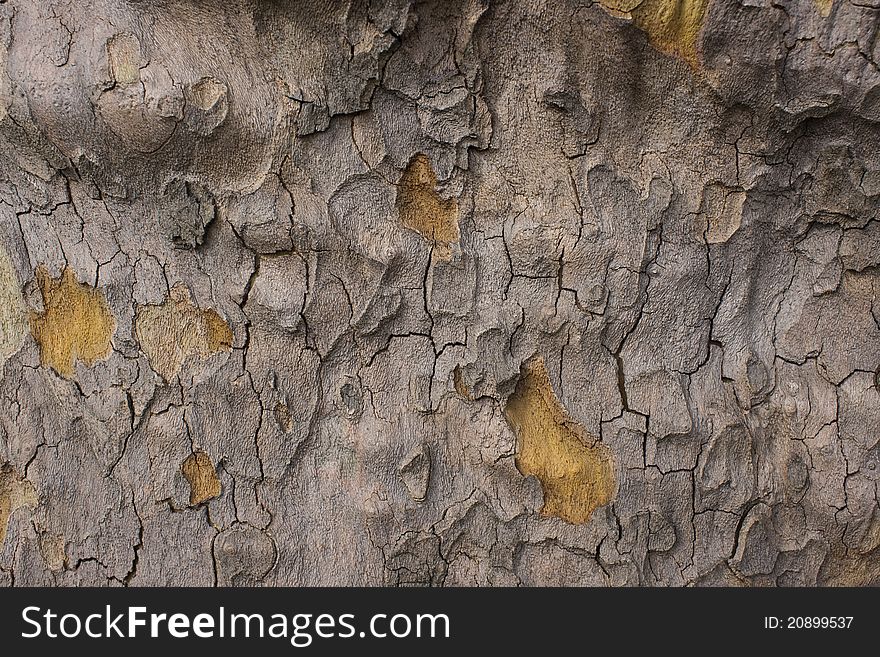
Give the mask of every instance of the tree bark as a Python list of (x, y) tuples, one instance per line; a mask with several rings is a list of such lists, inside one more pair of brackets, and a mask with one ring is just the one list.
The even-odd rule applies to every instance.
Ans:
[(4, 585), (789, 585), (868, 584), (880, 582), (880, 391), (880, 69), (880, 4), (875, 0), (748, 0), (448, 1), (109, 0), (93, 3), (11, 0), (0, 2), (0, 579)]

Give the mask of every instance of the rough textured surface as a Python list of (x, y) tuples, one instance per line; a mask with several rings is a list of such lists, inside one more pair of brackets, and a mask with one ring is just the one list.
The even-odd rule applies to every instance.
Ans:
[(664, 0), (539, 3), (523, 0), (228, 1), (0, 1), (0, 355), (0, 583), (8, 585), (323, 584), (458, 585), (767, 585), (870, 584), (880, 582), (880, 305), (880, 5), (874, 0)]

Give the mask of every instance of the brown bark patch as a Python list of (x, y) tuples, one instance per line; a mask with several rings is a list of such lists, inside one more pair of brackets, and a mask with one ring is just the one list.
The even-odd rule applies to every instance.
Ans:
[(8, 521), (11, 515), (18, 509), (24, 507), (34, 508), (38, 502), (36, 492), (31, 482), (17, 475), (13, 468), (8, 464), (0, 468), (0, 546), (5, 542)]
[(111, 340), (116, 324), (102, 292), (78, 281), (72, 269), (66, 267), (60, 278), (54, 279), (42, 265), (36, 271), (35, 276), (43, 298), (44, 311), (40, 313), (32, 312), (30, 316), (31, 331), (40, 348), (41, 362), (68, 379), (75, 375), (75, 363), (78, 359), (89, 367), (112, 352)]
[(460, 366), (456, 366), (453, 371), (453, 385), (455, 390), (462, 398), (470, 400), (471, 398), (471, 392), (464, 378), (464, 375)]
[(428, 159), (424, 154), (418, 153), (411, 159), (398, 184), (396, 203), (400, 218), (404, 226), (417, 232), (438, 247), (438, 257), (449, 259), (451, 244), (458, 242), (460, 237), (458, 204), (455, 198), (443, 199), (437, 191), (437, 177)]
[(65, 541), (63, 536), (46, 533), (41, 533), (39, 539), (39, 547), (44, 560), (51, 571), (56, 572), (63, 570), (67, 563), (67, 557), (65, 549)]
[(191, 303), (188, 291), (182, 286), (175, 286), (164, 303), (157, 305), (146, 305), (138, 308), (135, 320), (135, 331), (139, 342), (153, 369), (167, 381), (175, 377), (187, 359), (193, 356), (204, 358), (215, 353), (232, 350), (233, 335), (230, 326), (213, 310), (202, 310)]
[(533, 475), (541, 482), (545, 499), (541, 514), (559, 517), (571, 523), (580, 524), (587, 522), (594, 510), (610, 502), (614, 493), (614, 480), (612, 454), (607, 447), (591, 437), (570, 418), (554, 393), (543, 359), (534, 358), (523, 365), (520, 379), (505, 408), (505, 416), (518, 436), (518, 451), (515, 462), (518, 469), (524, 476)]
[(275, 418), (280, 428), (286, 433), (288, 433), (292, 430), (294, 422), (289, 409), (284, 403), (278, 403), (275, 408), (274, 415), (275, 413)]
[(181, 469), (190, 486), (190, 505), (197, 505), (217, 497), (221, 491), (221, 485), (214, 466), (208, 454), (202, 451), (198, 451), (191, 454), (182, 464)]
[(696, 69), (699, 65), (699, 57), (697, 46), (699, 35), (705, 16), (709, 0), (600, 0), (601, 6), (613, 15), (632, 19), (634, 25), (646, 33), (650, 44), (659, 51), (682, 59)]

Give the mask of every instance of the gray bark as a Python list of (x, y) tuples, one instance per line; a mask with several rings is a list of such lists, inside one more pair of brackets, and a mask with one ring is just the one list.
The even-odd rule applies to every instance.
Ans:
[(880, 403), (877, 374), (880, 363), (880, 7), (875, 0), (428, 1), (108, 0), (93, 3), (7, 0), (0, 8), (0, 582), (7, 585), (375, 585), (785, 585), (868, 584), (880, 581)]

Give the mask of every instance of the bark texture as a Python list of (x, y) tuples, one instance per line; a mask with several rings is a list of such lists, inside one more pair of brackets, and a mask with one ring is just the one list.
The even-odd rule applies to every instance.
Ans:
[(0, 2), (0, 579), (4, 585), (332, 584), (447, 585), (766, 585), (867, 584), (880, 582), (880, 396), (877, 371), (880, 364), (880, 3), (876, 0), (339, 1), (201, 0), (7, 0)]

